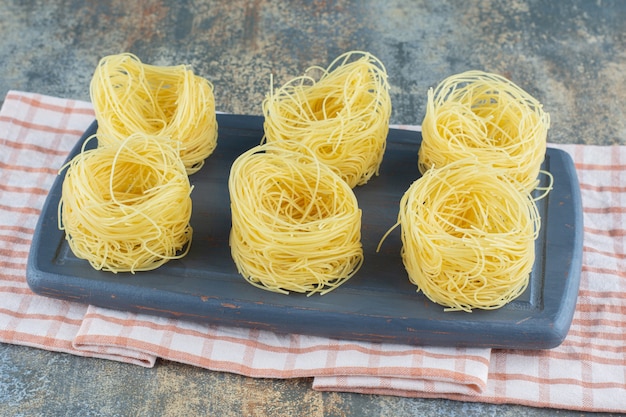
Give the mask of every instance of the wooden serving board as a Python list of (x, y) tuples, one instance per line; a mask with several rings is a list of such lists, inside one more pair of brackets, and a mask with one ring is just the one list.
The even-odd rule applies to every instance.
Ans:
[[(491, 347), (497, 348), (548, 349), (560, 344), (568, 331), (576, 303), (582, 259), (583, 222), (580, 192), (573, 162), (565, 152), (549, 147), (543, 167), (554, 175), (554, 188), (547, 197), (539, 201), (542, 229), (536, 243), (536, 260), (527, 291), (516, 300), (498, 310), (466, 312), (444, 312), (442, 307), (431, 302), (410, 283), (400, 257), (400, 228), (396, 229), (385, 241), (381, 251), (376, 254), (376, 247), (383, 234), (396, 222), (400, 199), (411, 183), (418, 178), (417, 155), (421, 140), (420, 132), (390, 129), (387, 148), (379, 176), (355, 190), (362, 212), (362, 237), (365, 259), (362, 269), (345, 284), (326, 295), (276, 294), (252, 286), (239, 275), (230, 255), (228, 240), (231, 222), (227, 182), (231, 163), (244, 151), (260, 143), (263, 135), (263, 120), (260, 116), (220, 115), (218, 145), (201, 170), (190, 177), (194, 187), (192, 225), (194, 232), (192, 246), (187, 256), (149, 272), (115, 274), (95, 270), (85, 261), (74, 257), (57, 225), (57, 210), (64, 173), (59, 176), (51, 189), (35, 232), (27, 267), (27, 282), (34, 292), (41, 295), (116, 309), (223, 325), (249, 327), (283, 333), (309, 334), (342, 339), (422, 345)], [(95, 121), (72, 151), (70, 158), (78, 153), (84, 140), (97, 131)]]

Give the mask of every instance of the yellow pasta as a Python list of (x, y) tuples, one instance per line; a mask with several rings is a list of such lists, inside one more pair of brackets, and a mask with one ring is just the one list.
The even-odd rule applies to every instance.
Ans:
[(519, 183), (522, 191), (531, 192), (538, 184), (537, 176), (545, 156), (547, 132), (550, 124), (549, 114), (543, 111), (541, 104), (529, 94), (510, 81), (498, 75), (479, 71), (469, 71), (448, 77), (435, 90), (429, 89), (426, 113), (422, 125), (423, 140), (419, 152), (419, 170), (423, 173), (432, 167), (442, 167), (451, 162), (469, 157), (476, 157), (480, 163), (493, 165), (506, 170), (507, 174)]
[(264, 144), (251, 149), (238, 157), (232, 166), (228, 182), (231, 202), (232, 224), (230, 243), (232, 256), (240, 274), (250, 283), (260, 288), (279, 293), (298, 292), (310, 295), (317, 293), (324, 294), (338, 287), (358, 271), (363, 261), (363, 252), (360, 240), (361, 214), (356, 198), (351, 188), (327, 166), (321, 162), (301, 145), (289, 144), (300, 151), (292, 151), (273, 144)]
[(527, 287), (535, 258), (534, 245), (540, 226), (540, 219), (535, 202), (528, 193), (523, 193), (518, 190), (514, 179), (505, 179), (507, 171), (478, 163), (475, 158), (467, 160), (459, 160), (440, 168), (431, 168), (412, 184), (401, 199), (397, 226), (401, 225), (402, 259), (409, 276), (410, 281), (432, 301), (445, 306), (447, 310), (497, 309), (519, 296)]
[(59, 207), (59, 228), (64, 231), (71, 250), (77, 257), (88, 260), (95, 269), (116, 272), (134, 272), (154, 269), (172, 259), (180, 258), (186, 254), (191, 244), (192, 229), (189, 223), (192, 209), (190, 182), (177, 150), (161, 139), (137, 133), (119, 142), (89, 150), (84, 149), (67, 164)]
[(266, 143), (275, 143), (284, 146), (295, 141), (303, 144), (312, 150), (321, 161), (328, 165), (352, 187), (367, 183), (373, 175), (377, 175), (384, 155), (391, 111), (391, 103), (386, 71), (382, 63), (369, 53), (354, 51), (339, 56), (325, 69), (317, 66), (309, 68), (304, 75), (293, 79), (267, 96), (263, 103), (265, 137)]
[(134, 133), (142, 133), (155, 136), (162, 136), (179, 142), (180, 155), (189, 175), (197, 172), (203, 165), (204, 161), (214, 150), (217, 144), (217, 126), (213, 86), (208, 80), (196, 75), (186, 65), (170, 66), (155, 66), (142, 63), (135, 55), (126, 53), (104, 57), (99, 63), (93, 75), (90, 86), (90, 93), (98, 124), (98, 138), (100, 144), (111, 144), (116, 141), (120, 141)]

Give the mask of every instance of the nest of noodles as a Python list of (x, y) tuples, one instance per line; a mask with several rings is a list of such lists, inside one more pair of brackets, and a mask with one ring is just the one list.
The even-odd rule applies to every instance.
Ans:
[(527, 287), (535, 258), (534, 243), (540, 227), (539, 216), (535, 202), (529, 194), (520, 192), (512, 179), (506, 177), (506, 171), (477, 163), (475, 159), (457, 161), (441, 168), (432, 168), (412, 184), (401, 199), (398, 221), (402, 230), (402, 259), (411, 281), (431, 300), (452, 310), (493, 309), (499, 308), (521, 295)]
[(95, 269), (117, 272), (152, 270), (170, 260), (184, 256), (190, 247), (192, 232), (189, 222), (192, 208), (190, 182), (177, 150), (161, 139), (135, 133), (123, 141), (89, 150), (84, 150), (68, 163), (59, 206), (59, 227), (66, 232), (66, 238), (73, 253), (79, 258), (88, 260)]
[(120, 141), (136, 132), (156, 136), (161, 136), (178, 142), (179, 153), (189, 175), (201, 169), (206, 158), (212, 154), (217, 145), (218, 127), (216, 119), (215, 102), (212, 83), (202, 77), (195, 75), (191, 69), (184, 65), (168, 66), (157, 66), (142, 63), (135, 55), (125, 53), (105, 57), (101, 59), (93, 75), (90, 86), (90, 93), (98, 125), (98, 136), (101, 144), (111, 144), (116, 141)]
[(369, 53), (354, 51), (339, 56), (327, 68), (311, 67), (301, 76), (293, 79), (268, 95), (263, 104), (265, 141), (283, 146), (297, 142), (312, 150), (319, 159), (329, 166), (353, 188), (368, 182), (371, 177), (377, 174), (384, 155), (391, 111), (391, 102), (386, 70), (381, 62)]
[(418, 165), (422, 174), (432, 167), (440, 168), (452, 162), (470, 157), (476, 157), (480, 163), (493, 165), (507, 171), (507, 175), (516, 180), (523, 192), (531, 192), (539, 183), (537, 178), (543, 161), (545, 157), (547, 134), (550, 124), (549, 114), (543, 111), (542, 105), (528, 93), (502, 76), (480, 71), (468, 71), (445, 78), (434, 90), (428, 90), (427, 110), (422, 125), (422, 143), (420, 147)]
[(351, 188), (329, 168), (308, 152), (294, 152), (272, 144), (264, 144), (245, 152), (233, 163), (229, 179), (232, 219), (230, 238), (231, 253), (240, 274), (253, 285), (273, 292), (327, 293), (342, 284), (357, 272), (363, 262), (363, 252), (360, 240), (361, 214), (356, 198)]

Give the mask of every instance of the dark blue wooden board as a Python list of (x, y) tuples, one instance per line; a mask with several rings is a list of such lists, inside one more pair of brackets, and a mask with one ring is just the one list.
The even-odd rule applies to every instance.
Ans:
[[(421, 141), (420, 132), (390, 129), (386, 154), (379, 175), (355, 190), (363, 214), (362, 233), (365, 261), (360, 271), (344, 285), (323, 296), (283, 295), (261, 290), (247, 283), (237, 272), (229, 249), (230, 213), (227, 181), (231, 163), (239, 154), (260, 142), (263, 135), (262, 118), (256, 116), (218, 115), (219, 132), (218, 145), (200, 172), (190, 176), (194, 186), (192, 224), (194, 232), (191, 250), (185, 258), (169, 262), (155, 271), (116, 274), (94, 270), (87, 262), (74, 257), (57, 225), (57, 211), (64, 171), (56, 180), (49, 194), (34, 235), (27, 268), (27, 283), (36, 294), (115, 309), (231, 326), (250, 327), (284, 333), (298, 333), (343, 339), (423, 345), (490, 347), (498, 348), (547, 349), (560, 345), (569, 329), (576, 303), (582, 259), (583, 222), (580, 192), (573, 162), (565, 152), (549, 147), (543, 167), (554, 176), (554, 189), (539, 204), (543, 227), (536, 243), (536, 260), (527, 291), (516, 300), (498, 310), (466, 312), (444, 312), (442, 307), (431, 302), (410, 283), (400, 257), (401, 240), (399, 227), (388, 237), (379, 254), (375, 250), (381, 237), (396, 221), (400, 198), (412, 182), (419, 177), (417, 154)], [(73, 150), (70, 157), (78, 153), (84, 140), (96, 131), (95, 121)]]

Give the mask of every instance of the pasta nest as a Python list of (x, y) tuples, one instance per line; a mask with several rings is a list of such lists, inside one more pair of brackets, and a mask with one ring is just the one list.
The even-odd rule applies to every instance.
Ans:
[(339, 56), (326, 69), (315, 66), (308, 69), (303, 76), (296, 77), (268, 95), (263, 103), (265, 138), (267, 142), (285, 146), (295, 141), (303, 144), (314, 152), (319, 159), (329, 166), (352, 187), (367, 183), (373, 175), (377, 175), (384, 155), (391, 111), (391, 102), (386, 70), (380, 61), (369, 53), (354, 51)]
[(137, 133), (120, 142), (85, 151), (86, 141), (82, 151), (67, 164), (59, 207), (59, 229), (65, 230), (66, 238), (73, 253), (79, 258), (88, 260), (95, 269), (116, 272), (131, 272), (155, 269), (169, 260), (179, 258), (186, 254), (191, 244), (192, 230), (190, 223), (192, 204), (190, 195), (192, 188), (177, 149), (161, 139)]
[(230, 242), (232, 256), (240, 274), (251, 284), (264, 289), (281, 293), (295, 292), (312, 294), (319, 293), (324, 294), (338, 287), (358, 271), (363, 261), (363, 252), (361, 242), (361, 212), (352, 189), (337, 175), (301, 145), (291, 144), (295, 149), (299, 147), (302, 151), (292, 151), (273, 144), (263, 144), (249, 150), (238, 157), (233, 163), (229, 177), (229, 189), (231, 201), (232, 223)]
[(495, 309), (503, 306), (523, 293), (528, 284), (535, 258), (534, 245), (540, 226), (540, 220), (535, 201), (526, 193), (519, 192), (514, 180), (506, 177), (506, 171), (489, 165), (482, 165), (474, 159), (457, 161), (441, 168), (431, 168), (410, 186), (401, 199), (398, 221), (402, 230), (402, 259), (411, 281), (432, 301), (444, 306), (449, 310)]
[(166, 66), (157, 66), (142, 63), (135, 55), (125, 53), (105, 57), (101, 59), (93, 75), (90, 85), (90, 93), (98, 125), (98, 138), (100, 144), (111, 144), (116, 141), (120, 141), (134, 133), (142, 133), (154, 136), (161, 136), (181, 143), (177, 147), (188, 174), (192, 174), (201, 169), (206, 158), (212, 154), (217, 144), (218, 127), (216, 117), (213, 87), (211, 82), (197, 75), (186, 65)]
[(550, 124), (549, 114), (543, 111), (542, 105), (528, 93), (504, 77), (494, 74), (473, 70), (451, 76), (442, 81), (436, 88), (428, 90), (427, 107), (422, 126), (423, 139), (419, 152), (418, 166), (421, 173), (433, 167), (442, 167), (450, 162), (476, 156), (479, 162), (507, 170), (510, 177), (515, 179), (523, 192), (530, 192), (540, 183), (537, 179), (545, 155), (547, 134)]

